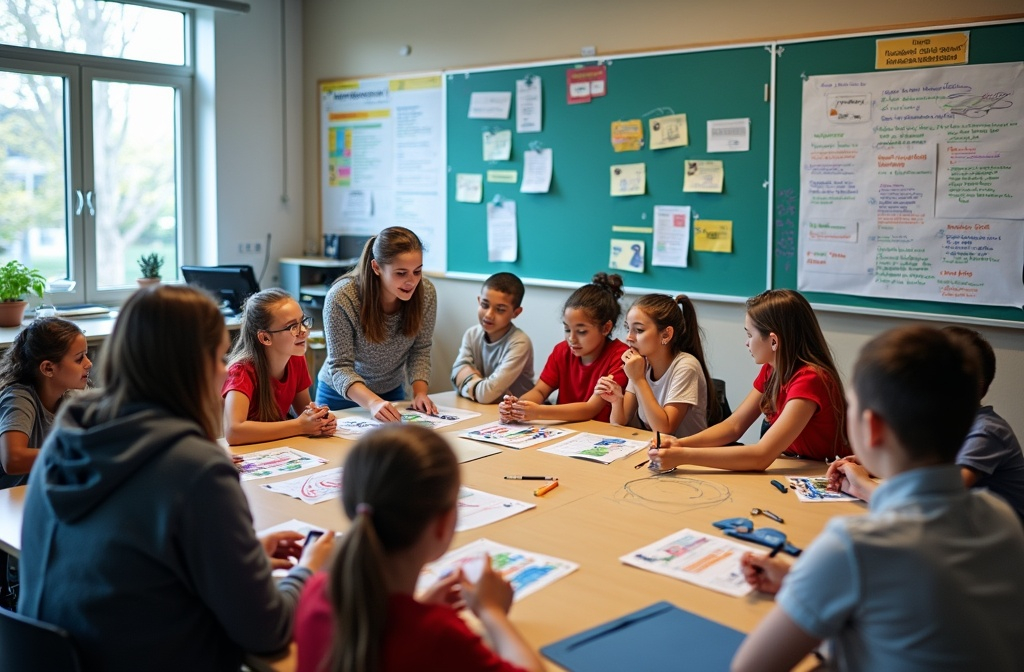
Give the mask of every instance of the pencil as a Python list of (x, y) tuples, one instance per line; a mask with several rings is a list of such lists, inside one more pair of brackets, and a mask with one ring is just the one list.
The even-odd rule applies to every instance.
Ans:
[(768, 555), (769, 558), (773, 558), (784, 548), (785, 544), (785, 539), (781, 540), (776, 546), (774, 546)]
[(533, 495), (538, 497), (543, 495), (558, 487), (559, 481), (555, 480), (549, 484), (536, 489)]

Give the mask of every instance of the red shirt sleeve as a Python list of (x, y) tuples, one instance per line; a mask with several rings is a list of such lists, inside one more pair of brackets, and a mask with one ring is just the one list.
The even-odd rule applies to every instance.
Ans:
[(236, 390), (245, 395), (248, 399), (252, 400), (255, 387), (255, 371), (249, 362), (237, 362), (229, 367), (225, 381), (222, 387), (221, 394), (223, 398), (229, 391)]

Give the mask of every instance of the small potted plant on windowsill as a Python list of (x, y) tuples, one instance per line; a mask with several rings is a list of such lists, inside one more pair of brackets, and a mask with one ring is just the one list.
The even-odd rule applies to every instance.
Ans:
[(27, 304), (24, 299), (30, 292), (42, 298), (46, 287), (46, 279), (38, 269), (31, 269), (16, 260), (12, 260), (0, 267), (0, 327), (17, 327), (21, 324)]
[(164, 258), (155, 252), (140, 256), (137, 262), (140, 268), (141, 276), (137, 281), (140, 287), (144, 287), (150, 285), (159, 283), (161, 279), (161, 269), (164, 262)]

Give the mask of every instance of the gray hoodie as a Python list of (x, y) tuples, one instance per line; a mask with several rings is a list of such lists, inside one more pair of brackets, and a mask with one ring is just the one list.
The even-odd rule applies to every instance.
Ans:
[(273, 582), (269, 560), (254, 534), (252, 518), (236, 472), (225, 450), (203, 437), (199, 426), (155, 406), (137, 405), (127, 409), (119, 418), (92, 426), (82, 423), (88, 400), (68, 403), (43, 447), (29, 479), (22, 536), (20, 612), (69, 630), (78, 646), (86, 669), (124, 670), (153, 669), (238, 669), (243, 650), (262, 653), (278, 650), (290, 641), (294, 606), (309, 571), (296, 568), (278, 586)]

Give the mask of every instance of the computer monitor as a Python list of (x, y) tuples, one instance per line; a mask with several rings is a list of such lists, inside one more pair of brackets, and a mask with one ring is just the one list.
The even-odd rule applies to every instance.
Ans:
[(182, 276), (188, 284), (204, 288), (221, 302), (222, 312), (232, 315), (241, 313), (245, 299), (260, 289), (251, 265), (224, 265), (222, 266), (181, 266)]

